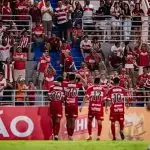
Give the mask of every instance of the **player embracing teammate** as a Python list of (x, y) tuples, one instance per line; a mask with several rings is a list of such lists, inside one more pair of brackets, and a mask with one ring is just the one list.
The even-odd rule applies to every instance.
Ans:
[[(80, 113), (82, 110), (82, 108), (87, 100), (89, 102), (88, 113), (88, 128), (89, 138), (86, 140), (92, 140), (92, 122), (94, 117), (97, 121), (97, 125), (98, 129), (97, 134), (97, 139), (95, 140), (100, 140), (100, 137), (102, 129), (102, 122), (104, 118), (104, 105), (106, 105), (105, 110), (106, 114), (108, 110), (107, 106), (107, 102), (109, 101), (110, 107), (110, 113), (111, 129), (113, 137), (113, 140), (116, 140), (115, 131), (115, 122), (118, 121), (120, 125), (120, 131), (121, 139), (124, 140), (124, 136), (123, 132), (124, 126), (124, 112), (125, 102), (127, 94), (127, 90), (120, 86), (119, 85), (119, 81), (120, 81), (118, 77), (113, 78), (114, 84), (112, 87), (108, 89), (104, 88), (100, 81), (100, 77), (96, 77), (93, 84), (89, 85), (86, 90), (84, 99), (82, 104), (80, 108)], [(63, 82), (61, 77), (55, 82), (54, 81), (54, 86), (51, 88), (49, 93), (51, 102), (50, 101), (51, 117), (53, 123), (53, 127), (54, 139), (58, 141), (58, 136), (62, 114), (62, 108), (63, 110), (62, 104), (64, 103), (65, 106), (66, 124), (68, 136), (68, 139), (71, 140), (74, 133), (75, 125), (76, 118), (78, 117), (78, 92), (81, 87), (85, 87), (87, 86), (86, 82), (88, 82), (82, 77), (78, 74), (71, 73), (68, 76)]]

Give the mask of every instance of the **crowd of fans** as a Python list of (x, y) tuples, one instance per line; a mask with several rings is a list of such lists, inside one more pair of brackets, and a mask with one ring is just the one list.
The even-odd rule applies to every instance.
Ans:
[[(49, 90), (49, 87), (53, 84), (56, 74), (56, 68), (52, 67), (50, 53), (53, 52), (58, 52), (60, 56), (60, 61), (58, 62), (60, 65), (64, 79), (67, 79), (67, 74), (73, 72), (84, 77), (88, 84), (92, 84), (95, 77), (100, 76), (101, 80), (101, 84), (107, 87), (111, 86), (113, 78), (117, 76), (120, 78), (120, 85), (132, 91), (135, 89), (150, 89), (150, 69), (149, 67), (150, 59), (149, 55), (150, 51), (148, 44), (142, 41), (141, 36), (142, 20), (142, 16), (146, 15), (140, 7), (140, 2), (128, 0), (129, 1), (120, 1), (112, 2), (108, 0), (104, 1), (100, 1), (100, 7), (96, 11), (89, 0), (86, 0), (83, 7), (79, 1), (71, 2), (67, 0), (63, 1), (59, 0), (57, 8), (53, 9), (49, 1), (36, 1), (32, 3), (27, 0), (21, 0), (15, 1), (5, 1), (0, 4), (0, 12), (1, 16), (0, 27), (0, 96), (1, 104), (5, 104), (1, 101), (11, 101), (14, 95), (18, 105), (23, 105), (25, 100), (33, 102), (25, 104), (33, 105), (36, 98), (36, 94), (35, 90)], [(31, 45), (39, 46), (44, 45), (41, 49), (42, 55), (38, 59), (37, 65), (33, 71), (33, 80), (28, 82), (26, 73), (27, 67), (27, 62), (30, 58), (32, 47)], [(79, 46), (82, 55), (84, 59), (79, 70), (75, 65), (74, 59), (71, 53), (71, 47), (75, 47)], [(99, 37), (93, 35), (92, 39), (88, 36), (87, 32), (92, 32), (96, 35), (102, 35), (106, 34), (105, 42), (101, 43)], [(131, 32), (137, 35), (135, 41), (131, 40)], [(125, 35), (121, 38), (122, 42), (117, 38), (121, 31)], [(137, 92), (136, 95), (149, 95), (149, 93), (141, 92)], [(32, 19), (32, 30), (30, 30), (31, 24), (31, 17)], [(58, 34), (54, 29), (61, 31)], [(15, 93), (11, 92), (15, 89), (17, 90)], [(104, 29), (105, 29), (107, 33), (103, 33)], [(113, 43), (109, 40), (113, 38)], [(37, 53), (34, 50), (33, 53)], [(148, 10), (148, 15), (150, 14)]]

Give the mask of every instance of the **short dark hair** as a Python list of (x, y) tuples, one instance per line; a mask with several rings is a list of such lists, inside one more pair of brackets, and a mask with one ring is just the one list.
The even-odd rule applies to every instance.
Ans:
[(99, 79), (98, 77), (94, 79), (94, 84), (99, 84), (100, 82), (100, 77)]
[(76, 78), (75, 74), (71, 73), (71, 75), (70, 73), (68, 79), (69, 77), (69, 81), (71, 81), (75, 80), (75, 76)]
[(63, 82), (63, 78), (64, 77), (61, 76), (57, 77), (56, 81), (57, 80), (59, 82)]
[(28, 83), (32, 82), (33, 84), (33, 80), (29, 80)]
[(115, 45), (119, 45), (120, 43), (121, 42), (117, 41), (116, 40)]
[(119, 84), (120, 80), (118, 77), (115, 77), (113, 80), (114, 84)]

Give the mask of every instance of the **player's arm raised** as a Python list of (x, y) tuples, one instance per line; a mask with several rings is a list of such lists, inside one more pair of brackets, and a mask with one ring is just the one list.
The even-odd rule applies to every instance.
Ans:
[(80, 74), (76, 74), (76, 77), (80, 78), (80, 80), (83, 84), (84, 87), (88, 86), (87, 85), (87, 80), (83, 78)]

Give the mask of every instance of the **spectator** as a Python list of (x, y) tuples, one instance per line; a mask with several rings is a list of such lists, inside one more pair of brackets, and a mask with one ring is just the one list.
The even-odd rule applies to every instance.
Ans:
[[(27, 25), (28, 27), (28, 21), (24, 21), (30, 19), (25, 15), (29, 15), (28, 10), (29, 12), (29, 7), (27, 2), (24, 0), (19, 0), (16, 4), (16, 11), (18, 16), (19, 14), (18, 20), (19, 20), (17, 24), (19, 25), (23, 25), (27, 28), (25, 29), (28, 29)], [(20, 29), (22, 29), (22, 27), (17, 28)]]
[[(4, 15), (4, 17), (2, 17), (2, 19), (3, 21), (8, 20), (10, 20), (11, 19), (9, 15), (11, 15), (12, 14), (10, 6), (8, 1), (4, 1), (2, 9), (2, 15)], [(5, 17), (5, 15), (6, 15), (6, 16)], [(7, 17), (7, 15), (8, 15), (8, 16)]]
[(110, 18), (111, 12), (110, 12), (112, 4), (110, 0), (105, 0), (104, 6), (102, 7), (104, 7), (104, 11), (103, 14), (108, 17), (105, 18), (106, 22), (106, 27), (105, 28), (106, 30), (104, 34), (105, 37), (104, 40), (107, 36), (107, 40), (108, 38), (110, 41), (111, 35), (111, 16)]
[[(112, 20), (112, 25), (113, 31), (113, 35), (117, 35), (116, 36), (121, 35), (119, 34), (120, 32), (120, 24), (121, 26), (120, 18), (122, 11), (120, 7), (119, 2), (115, 2), (114, 5), (113, 7), (112, 5), (110, 12), (111, 10)], [(114, 37), (115, 39), (115, 36)]]
[(31, 15), (32, 19), (32, 25), (35, 26), (36, 22), (41, 22), (41, 17), (42, 19), (41, 15), (41, 11), (38, 7), (38, 2), (34, 2), (34, 3), (33, 7), (30, 8), (29, 13)]
[(6, 61), (6, 59), (10, 57), (10, 49), (11, 47), (9, 43), (7, 38), (9, 37), (4, 35), (2, 38), (2, 43), (0, 45), (0, 61)]
[(3, 91), (6, 86), (7, 85), (6, 80), (4, 77), (4, 76), (3, 72), (0, 72), (0, 100), (1, 102), (0, 103), (2, 103), (3, 97)]
[(91, 51), (85, 58), (85, 62), (90, 70), (92, 72), (96, 70), (99, 70), (99, 65), (95, 59), (94, 55)]
[(33, 41), (35, 42), (39, 42), (43, 41), (44, 35), (44, 30), (43, 26), (39, 23), (41, 22), (36, 22), (35, 27), (34, 26), (32, 30), (33, 36)]
[(11, 21), (10, 24), (9, 29), (9, 33), (11, 31), (12, 32), (14, 37), (15, 37), (15, 41), (17, 41), (19, 34), (18, 33), (18, 29), (15, 22)]
[(117, 54), (117, 56), (122, 57), (123, 55), (123, 49), (120, 45), (120, 42), (115, 42), (115, 43), (111, 48), (111, 52), (116, 52)]
[(49, 66), (44, 74), (44, 78), (43, 87), (44, 90), (49, 90), (52, 85), (53, 87), (54, 82), (54, 78), (56, 74), (56, 70), (51, 66), (50, 67)]
[(98, 42), (98, 37), (96, 36), (92, 38), (92, 47), (94, 52), (99, 53), (101, 52), (101, 45), (99, 41)]
[(52, 51), (58, 51), (60, 48), (62, 44), (62, 43), (60, 38), (56, 36), (57, 35), (53, 33), (52, 35), (53, 36), (48, 39), (48, 43), (50, 43), (51, 52)]
[(45, 31), (45, 35), (50, 37), (51, 35), (52, 27), (52, 23), (53, 9), (51, 6), (50, 2), (48, 0), (45, 5), (45, 7), (44, 5), (41, 9), (42, 15), (43, 26)]
[(38, 5), (38, 7), (41, 11), (41, 8), (45, 5), (45, 1), (47, 0), (39, 0)]
[(135, 7), (135, 5), (134, 1), (130, 0), (128, 0), (128, 5), (131, 11), (132, 12)]
[(125, 67), (127, 70), (127, 74), (130, 74), (134, 72), (134, 66), (137, 66), (135, 57), (134, 56), (132, 52), (132, 50), (131, 52), (128, 48), (127, 52), (126, 61)]
[(57, 23), (61, 32), (61, 37), (62, 39), (66, 39), (67, 41), (67, 37), (68, 23), (68, 17), (67, 19), (68, 12), (68, 8), (64, 5), (63, 4), (61, 0), (58, 1), (58, 6), (55, 10), (55, 14), (57, 18)]
[(84, 32), (83, 34), (82, 26), (81, 28), (80, 24), (76, 24), (76, 25), (72, 30), (72, 41), (74, 45), (79, 43), (77, 42), (80, 41), (83, 39)]
[(22, 49), (19, 45), (17, 48), (17, 52), (15, 52), (13, 56), (14, 62), (14, 79), (16, 82), (20, 75), (24, 80), (26, 76), (26, 68), (27, 54), (22, 52)]
[[(69, 43), (68, 43), (64, 40), (63, 39), (62, 44), (60, 48), (60, 60), (61, 62), (60, 67), (62, 67), (64, 66), (65, 53), (69, 52), (70, 54), (71, 50), (71, 47)], [(63, 69), (64, 68), (62, 68), (62, 69)]]
[(61, 63), (63, 66), (63, 71), (66, 72), (73, 72), (74, 63), (73, 58), (70, 54), (70, 52), (65, 52), (64, 55), (65, 56), (63, 62), (65, 63)]
[(76, 72), (79, 74), (84, 78), (86, 79), (84, 80), (88, 80), (88, 79), (90, 75), (90, 71), (87, 66), (83, 61), (81, 64), (81, 68)]
[(14, 62), (10, 59), (12, 58), (7, 58), (5, 63), (3, 64), (4, 72), (4, 76), (7, 81), (11, 84), (14, 82)]
[(103, 18), (105, 9), (104, 5), (104, 1), (101, 1), (100, 6), (96, 12), (96, 17), (94, 19), (99, 21), (96, 21), (96, 30), (98, 31), (97, 34), (103, 35), (100, 37), (101, 40), (105, 38), (105, 36), (102, 36), (106, 33), (104, 33), (106, 29), (106, 23), (105, 18), (104, 16)]
[(77, 26), (78, 23), (82, 28), (82, 21), (83, 11), (82, 7), (80, 3), (77, 3), (76, 7), (74, 11), (73, 16), (74, 24), (73, 22), (74, 26)]
[(142, 22), (142, 18), (140, 17), (144, 16), (144, 11), (140, 8), (140, 4), (138, 3), (135, 4), (135, 8), (132, 12), (133, 17), (132, 21), (133, 19), (132, 24), (132, 25), (134, 32), (134, 36), (137, 37), (135, 36), (140, 36), (141, 34)]
[(65, 60), (65, 58), (66, 56), (64, 55), (68, 55), (65, 53), (70, 53), (71, 52), (71, 48), (69, 43), (66, 43), (66, 41), (62, 41), (62, 46), (60, 48), (60, 63), (61, 61), (60, 66), (62, 69), (63, 72), (65, 68), (64, 69), (65, 64), (64, 66), (65, 61), (64, 63)]
[(138, 65), (141, 67), (145, 67), (149, 66), (150, 58), (149, 59), (148, 46), (144, 43), (143, 43), (140, 50), (139, 51), (139, 56), (137, 57), (139, 57), (138, 61), (139, 59)]
[(22, 33), (20, 40), (19, 45), (22, 49), (23, 52), (28, 52), (30, 41), (28, 32), (27, 32), (25, 29)]
[(124, 37), (125, 42), (126, 40), (130, 40), (131, 28), (131, 11), (129, 6), (126, 2), (124, 5), (123, 11), (122, 9), (123, 13), (122, 11), (124, 21), (123, 22)]
[(37, 68), (37, 71), (39, 75), (38, 80), (38, 85), (41, 90), (42, 88), (44, 78), (44, 74), (49, 66), (50, 62), (50, 58), (51, 59), (49, 55), (49, 51), (48, 50), (44, 50), (46, 51), (42, 54), (44, 55), (40, 57)]
[(108, 80), (106, 74), (105, 70), (104, 72), (103, 70), (102, 73), (100, 75), (100, 83), (106, 90), (107, 88)]
[(93, 14), (95, 10), (94, 11), (94, 7), (91, 3), (90, 5), (90, 0), (86, 0), (85, 2), (85, 6), (83, 8), (83, 21), (84, 29), (88, 30), (92, 30), (94, 29), (93, 25), (94, 27), (93, 22)]
[(80, 49), (83, 57), (87, 56), (88, 54), (88, 52), (89, 54), (92, 48), (92, 44), (91, 40), (88, 39), (88, 36), (84, 36), (84, 38), (81, 42), (80, 45)]
[(65, 6), (66, 6), (68, 11), (67, 16), (68, 19), (67, 28), (68, 26), (67, 31), (67, 40), (70, 41), (71, 40), (71, 36), (72, 22), (73, 24), (72, 20), (73, 8), (71, 4), (70, 2), (69, 4), (69, 0), (66, 0), (65, 2)]
[(114, 69), (118, 71), (120, 71), (120, 70), (122, 67), (122, 58), (118, 56), (116, 51), (114, 51), (111, 55), (110, 53), (109, 60), (109, 66), (111, 70), (115, 70)]
[(34, 85), (33, 81), (29, 81), (28, 84), (29, 82), (28, 89), (29, 92), (27, 92), (27, 99), (29, 102), (27, 103), (31, 106), (34, 105), (35, 101), (34, 103), (36, 96), (36, 92), (35, 94), (36, 87)]
[(23, 76), (20, 75), (17, 80), (16, 85), (16, 95), (15, 93), (16, 96), (15, 101), (16, 99), (15, 105), (17, 106), (21, 106), (25, 104), (24, 102), (26, 97), (26, 92), (23, 90), (27, 90), (28, 88), (26, 84), (25, 83), (25, 79), (21, 77)]

